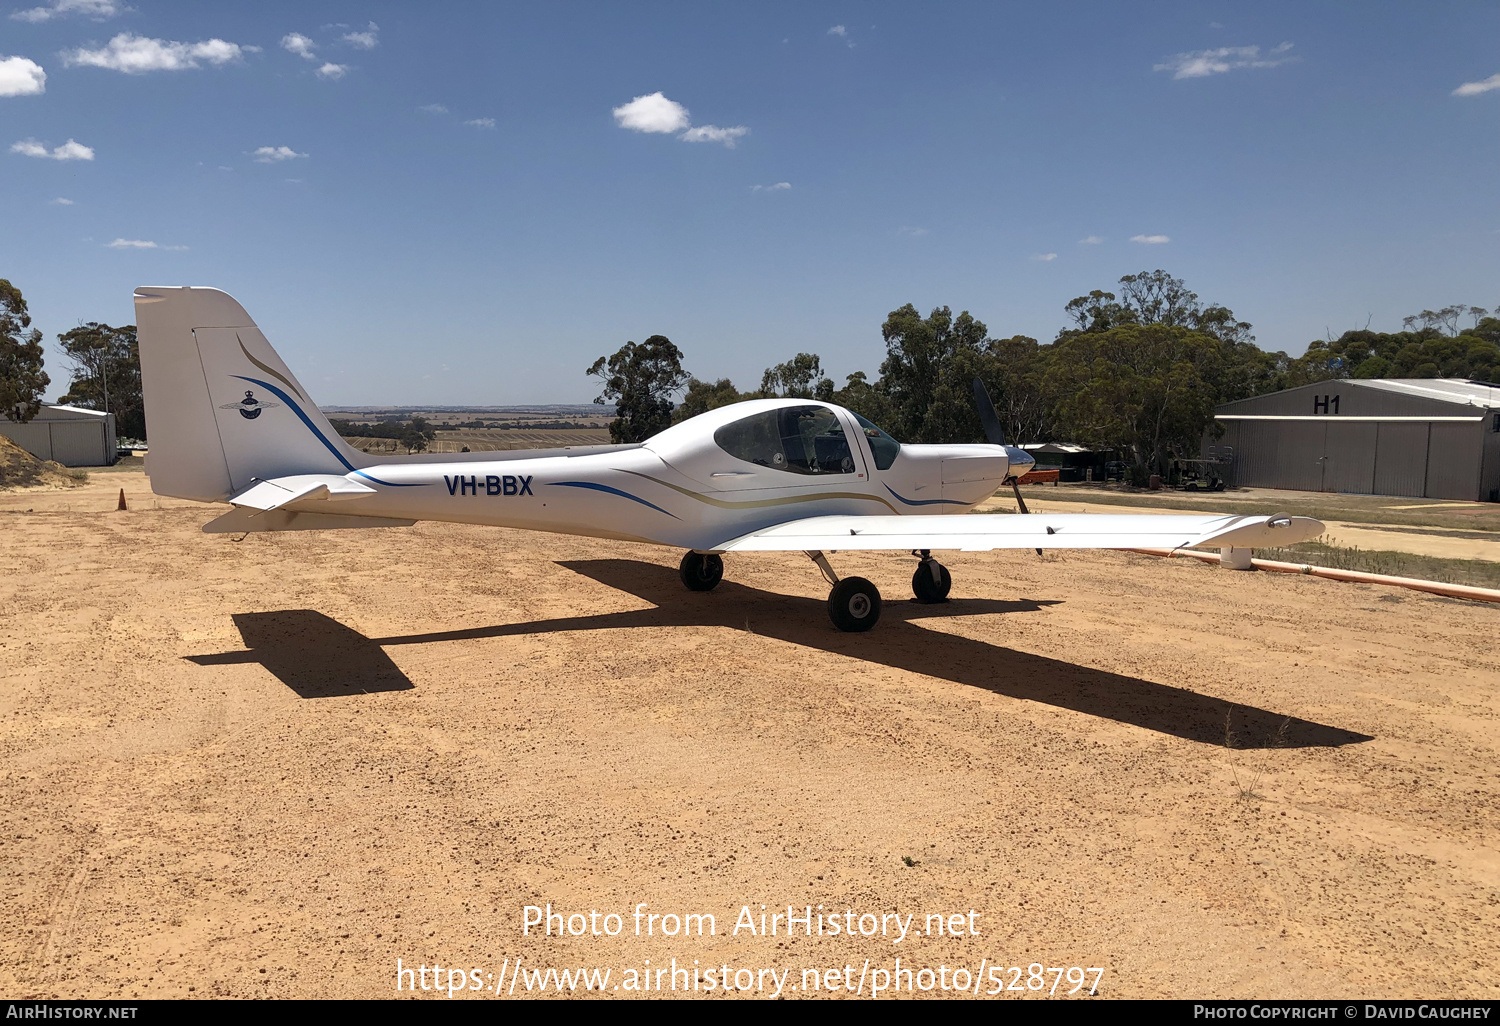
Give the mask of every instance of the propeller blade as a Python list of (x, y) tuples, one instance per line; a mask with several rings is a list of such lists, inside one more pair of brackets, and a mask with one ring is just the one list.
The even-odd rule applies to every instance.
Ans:
[(1021, 514), (1030, 514), (1025, 502), (1020, 491), (1018, 479), (1013, 477), (1010, 479)]
[(978, 414), (988, 441), (993, 444), (1004, 446), (1006, 442), (1004, 432), (987, 390), (980, 378), (973, 378), (973, 387)]
[[(1010, 480), (1021, 514), (1026, 515), (1029, 513), (1021, 493), (1018, 479), (1013, 477)], [(1043, 550), (1039, 548), (1035, 550), (1038, 556), (1042, 556)]]

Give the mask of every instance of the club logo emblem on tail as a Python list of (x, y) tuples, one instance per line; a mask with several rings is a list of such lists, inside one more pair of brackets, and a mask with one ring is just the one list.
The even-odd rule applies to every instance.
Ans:
[(244, 419), (251, 420), (256, 419), (264, 409), (277, 407), (281, 404), (270, 402), (264, 402), (256, 399), (252, 391), (246, 390), (244, 399), (237, 403), (227, 404), (220, 406), (221, 409), (230, 410), (237, 410)]

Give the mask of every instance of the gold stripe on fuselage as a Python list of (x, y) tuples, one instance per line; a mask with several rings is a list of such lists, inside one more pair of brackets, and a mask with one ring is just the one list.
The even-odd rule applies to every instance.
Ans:
[(622, 472), (646, 479), (704, 503), (725, 509), (741, 510), (837, 499), (854, 499), (878, 502), (886, 506), (892, 513), (900, 515), (900, 511), (882, 497), (854, 492), (823, 492), (804, 495), (754, 500), (734, 501), (715, 498), (636, 471), (622, 470)]

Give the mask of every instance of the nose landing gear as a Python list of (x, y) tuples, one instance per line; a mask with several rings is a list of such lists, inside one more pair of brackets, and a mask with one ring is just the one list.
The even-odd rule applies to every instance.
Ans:
[(951, 575), (947, 568), (931, 557), (930, 549), (912, 553), (918, 556), (920, 562), (912, 578), (912, 588), (914, 596), (918, 602), (926, 604), (942, 603), (946, 601), (952, 585)]

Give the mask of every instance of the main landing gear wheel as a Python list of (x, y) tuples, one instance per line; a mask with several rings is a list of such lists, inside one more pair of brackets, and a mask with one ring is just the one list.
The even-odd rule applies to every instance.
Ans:
[(951, 575), (947, 568), (934, 559), (923, 559), (914, 573), (912, 580), (912, 589), (917, 602), (929, 604), (946, 602), (952, 583)]
[(833, 587), (828, 600), (829, 615), (836, 627), (844, 632), (864, 632), (874, 627), (880, 618), (882, 604), (879, 592), (871, 582), (863, 578), (849, 577), (841, 580)]
[(689, 551), (682, 559), (679, 570), (682, 582), (689, 590), (703, 592), (710, 591), (719, 584), (723, 576), (723, 563), (721, 557), (715, 554), (704, 554)]

